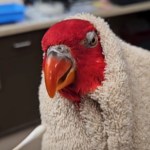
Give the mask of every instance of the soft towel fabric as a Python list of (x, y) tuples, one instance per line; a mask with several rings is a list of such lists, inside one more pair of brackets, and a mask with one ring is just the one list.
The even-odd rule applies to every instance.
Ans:
[(46, 128), (47, 130), (43, 137), (42, 144), (42, 150), (150, 150), (150, 52), (141, 48), (136, 47), (126, 43), (117, 37), (110, 29), (107, 23), (102, 19), (98, 17), (98, 18), (89, 14), (79, 14), (66, 19), (76, 18), (90, 21), (95, 26), (99, 33), (101, 38), (101, 43), (105, 57), (105, 60), (107, 65), (105, 69), (105, 79), (102, 86), (98, 87), (95, 91), (84, 96), (81, 101), (80, 107), (72, 102), (62, 97), (57, 93), (55, 97), (51, 100), (48, 95), (45, 86), (43, 74), (39, 92), (41, 117), (42, 123)]

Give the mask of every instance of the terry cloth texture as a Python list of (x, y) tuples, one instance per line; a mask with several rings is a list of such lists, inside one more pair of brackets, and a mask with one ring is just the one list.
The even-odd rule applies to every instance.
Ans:
[(119, 39), (110, 29), (107, 23), (103, 19), (87, 14), (79, 14), (67, 19), (74, 18), (90, 21), (94, 25), (99, 32), (101, 39), (100, 41), (102, 46), (105, 59), (107, 65), (105, 69), (105, 79), (102, 86), (98, 87), (93, 93), (90, 93), (82, 98), (81, 104), (80, 108), (72, 102), (62, 97), (57, 93), (53, 100), (50, 100), (46, 90), (43, 75), (39, 93), (40, 101), (40, 107), (42, 124), (46, 126), (47, 130), (43, 137), (42, 144), (42, 150), (150, 150), (150, 52), (141, 48), (136, 47), (126, 43)]

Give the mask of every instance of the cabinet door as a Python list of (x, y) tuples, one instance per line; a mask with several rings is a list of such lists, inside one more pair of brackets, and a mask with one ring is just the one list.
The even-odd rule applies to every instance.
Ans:
[(38, 89), (40, 82), (41, 76), (42, 62), (41, 39), (45, 31), (46, 30), (41, 30), (43, 31), (38, 31), (17, 35), (9, 37), (1, 38), (0, 41), (0, 45), (1, 49), (0, 53), (0, 135), (8, 133), (36, 123), (40, 123), (39, 108), (38, 93)]

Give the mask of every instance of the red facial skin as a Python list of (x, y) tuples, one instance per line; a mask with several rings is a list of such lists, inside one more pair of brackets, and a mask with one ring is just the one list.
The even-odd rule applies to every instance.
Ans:
[(106, 65), (105, 63), (104, 56), (102, 53), (102, 48), (100, 44), (100, 38), (99, 36), (99, 41), (97, 45), (95, 47), (91, 48), (86, 47), (83, 43), (84, 38), (85, 40), (86, 34), (90, 31), (96, 31), (95, 27), (90, 23), (90, 22), (78, 19), (73, 19), (69, 20), (66, 20), (58, 23), (53, 26), (47, 31), (42, 40), (42, 47), (45, 52), (50, 46), (58, 45), (61, 44), (66, 45), (70, 48), (70, 52), (76, 63), (76, 77), (74, 82), (70, 85), (59, 91), (60, 94), (64, 97), (74, 102), (80, 102), (82, 96), (86, 95), (89, 91), (90, 92), (94, 91), (97, 87), (101, 85), (103, 80), (104, 80), (104, 70)]

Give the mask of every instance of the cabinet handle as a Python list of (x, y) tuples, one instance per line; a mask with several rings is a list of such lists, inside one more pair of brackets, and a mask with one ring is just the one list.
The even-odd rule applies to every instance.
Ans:
[(0, 92), (2, 89), (2, 84), (1, 73), (0, 76)]
[(31, 45), (31, 41), (22, 41), (24, 42), (14, 43), (13, 46), (16, 50), (17, 49), (21, 48), (28, 47)]

